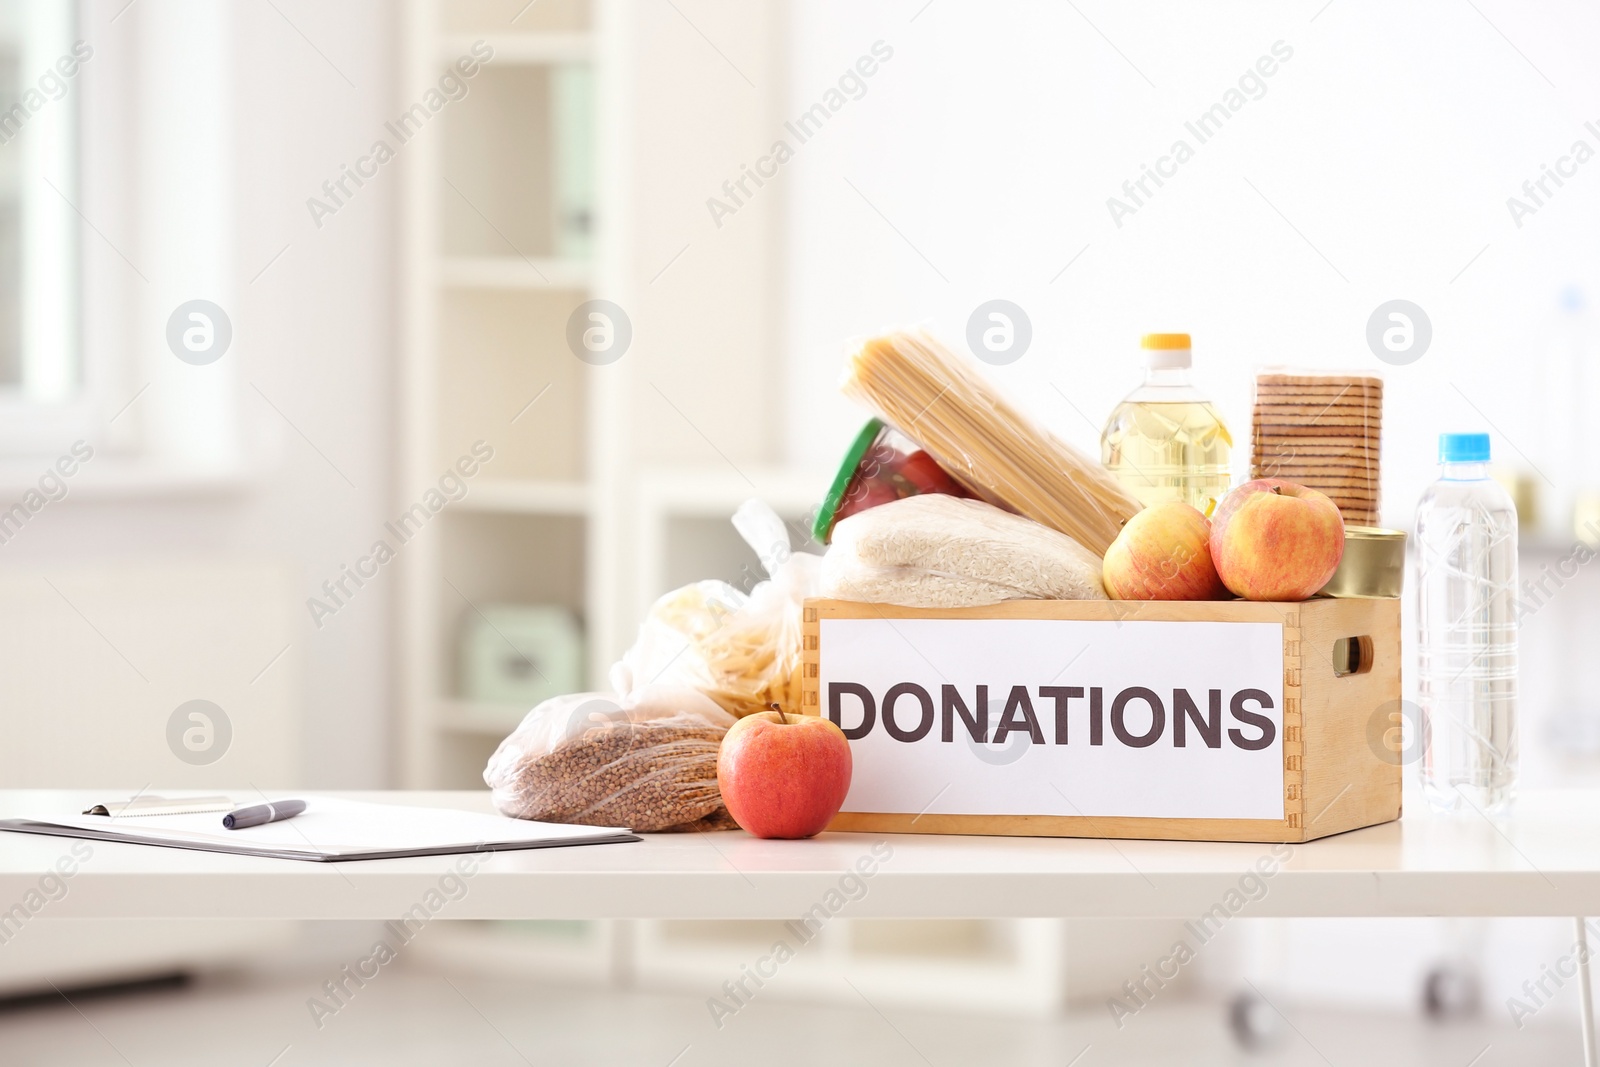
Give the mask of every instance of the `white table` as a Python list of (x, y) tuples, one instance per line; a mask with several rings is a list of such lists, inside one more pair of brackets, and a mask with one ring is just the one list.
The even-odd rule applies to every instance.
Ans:
[[(454, 919), (573, 919), (606, 918), (793, 919), (828, 901), (854, 896), (841, 910), (851, 918), (1202, 917), (1224, 901), (1251, 897), (1233, 915), (1260, 917), (1580, 916), (1600, 914), (1600, 794), (1553, 791), (1524, 797), (1513, 815), (1493, 822), (1475, 814), (1446, 819), (1426, 814), (1301, 845), (831, 834), (800, 842), (757, 840), (742, 833), (650, 835), (635, 843), (510, 852), (481, 857), (463, 892), (454, 885), (432, 917)], [(16, 902), (33, 901), (32, 918), (392, 919), (412, 911), (455, 868), (453, 856), (322, 864), (0, 832), (0, 922)], [(72, 813), (117, 792), (0, 790), (0, 817)], [(360, 800), (490, 811), (488, 795), (480, 792), (334, 793)], [(92, 848), (60, 893), (40, 894), (41, 881), (74, 846)], [(1583, 981), (1586, 1062), (1596, 1064), (1586, 967)], [(864, 887), (840, 882), (866, 860), (872, 871)], [(1263, 869), (1275, 871), (1258, 884), (1240, 880)]]
[[(500, 853), (483, 859), (464, 896), (448, 905), (450, 919), (651, 918), (784, 919), (806, 912), (876, 845), (891, 849), (848, 912), (857, 918), (1196, 917), (1213, 908), (1259, 860), (1274, 856), (1272, 845), (828, 833), (809, 841), (764, 841), (735, 833), (649, 836), (637, 843)], [(1392, 823), (1292, 847), (1261, 897), (1239, 912), (1253, 917), (1570, 916), (1600, 913), (1600, 795), (1574, 792), (1528, 795), (1512, 817), (1493, 823), (1475, 814), (1449, 820), (1420, 814)], [(242, 918), (387, 919), (411, 907), (455, 862), (449, 857), (326, 864), (273, 860), (125, 844), (92, 843), (93, 854), (69, 881), (69, 891), (41, 912), (53, 918)], [(22, 898), (75, 842), (71, 839), (0, 833), (0, 909)], [(98, 791), (0, 791), (0, 817), (77, 811), (106, 794)], [(382, 792), (335, 794), (363, 800), (490, 811), (486, 792)]]

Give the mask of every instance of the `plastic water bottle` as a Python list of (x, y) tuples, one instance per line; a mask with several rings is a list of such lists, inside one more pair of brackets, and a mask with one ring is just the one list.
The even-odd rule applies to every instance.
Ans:
[(1517, 513), (1511, 498), (1488, 474), (1490, 448), (1487, 434), (1445, 434), (1440, 437), (1441, 475), (1421, 499), (1417, 515), (1419, 666), (1423, 743), (1422, 783), (1430, 804), (1437, 810), (1503, 810), (1514, 800), (1518, 759), (1516, 702), (1517, 678)]

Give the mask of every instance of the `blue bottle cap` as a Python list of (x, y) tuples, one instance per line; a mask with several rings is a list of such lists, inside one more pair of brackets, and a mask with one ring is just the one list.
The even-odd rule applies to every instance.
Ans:
[(1484, 433), (1446, 433), (1439, 436), (1439, 462), (1481, 463), (1490, 461), (1490, 442), (1489, 435)]

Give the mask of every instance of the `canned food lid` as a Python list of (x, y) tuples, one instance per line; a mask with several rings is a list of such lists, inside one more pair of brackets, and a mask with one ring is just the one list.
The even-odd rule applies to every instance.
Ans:
[(1345, 531), (1347, 540), (1397, 541), (1404, 542), (1409, 535), (1404, 531), (1380, 527), (1346, 524)]
[(1386, 528), (1346, 525), (1345, 530), (1345, 552), (1335, 573), (1321, 591), (1322, 595), (1345, 598), (1395, 598), (1402, 594), (1404, 577), (1406, 532)]
[(825, 544), (829, 542), (838, 511), (843, 503), (850, 484), (865, 455), (887, 426), (881, 419), (874, 417), (866, 423), (851, 444), (819, 509), (812, 530), (813, 535), (818, 542)]

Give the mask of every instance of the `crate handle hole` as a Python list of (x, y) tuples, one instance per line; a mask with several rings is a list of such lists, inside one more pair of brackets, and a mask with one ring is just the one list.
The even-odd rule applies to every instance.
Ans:
[(1369, 672), (1373, 667), (1374, 645), (1370, 636), (1343, 637), (1334, 642), (1331, 660), (1336, 678)]

